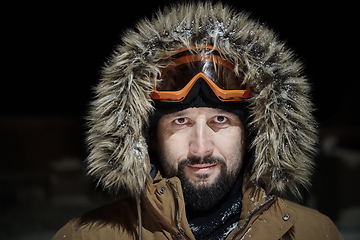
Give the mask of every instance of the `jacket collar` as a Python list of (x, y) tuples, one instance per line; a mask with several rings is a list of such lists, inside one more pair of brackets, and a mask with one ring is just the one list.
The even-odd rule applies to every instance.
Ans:
[[(186, 236), (185, 239), (195, 239), (191, 231), (186, 217), (185, 204), (182, 191), (181, 183), (179, 179), (175, 177), (169, 179), (163, 178), (158, 171), (152, 183), (146, 184), (146, 190), (142, 197), (142, 211), (152, 216), (152, 218), (157, 220), (163, 229), (165, 229), (170, 232), (172, 236)], [(153, 223), (143, 223), (146, 224), (155, 224)]]
[(272, 195), (267, 195), (264, 189), (254, 182), (250, 182), (246, 187), (243, 187), (243, 193), (242, 208), (238, 227), (230, 234), (232, 235), (231, 239), (246, 239), (250, 238), (259, 240), (264, 239), (278, 239), (288, 232), (290, 228), (294, 225), (298, 217), (297, 213), (285, 203), (282, 199)]
[(242, 208), (241, 212), (239, 225), (241, 226), (246, 225), (249, 220), (255, 215), (259, 215), (261, 214), (267, 209), (276, 201), (277, 197), (272, 195), (267, 195), (265, 191), (255, 183), (251, 182), (249, 186), (245, 187), (243, 187), (243, 191)]
[[(256, 239), (270, 239), (269, 236), (274, 236), (274, 239), (278, 239), (288, 232), (290, 228), (294, 225), (297, 220), (298, 216), (294, 209), (290, 208), (282, 199), (272, 195), (267, 195), (264, 189), (254, 182), (251, 182), (243, 186), (243, 191), (242, 208), (238, 226), (231, 232), (228, 239), (246, 239), (252, 237)], [(146, 192), (141, 201), (144, 203), (142, 211), (146, 211), (157, 219), (163, 227), (173, 234), (177, 234), (184, 233), (192, 239), (193, 237), (186, 217), (185, 206), (180, 180), (176, 177), (165, 179), (158, 172), (153, 182), (147, 184)]]

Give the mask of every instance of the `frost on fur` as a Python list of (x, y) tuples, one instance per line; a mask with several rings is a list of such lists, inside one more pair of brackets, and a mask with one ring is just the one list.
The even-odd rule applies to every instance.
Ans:
[(142, 191), (149, 175), (149, 157), (143, 131), (149, 123), (149, 117), (153, 109), (149, 95), (157, 77), (163, 67), (161, 59), (183, 47), (212, 45), (216, 47), (220, 54), (235, 65), (235, 71), (243, 73), (246, 82), (250, 84), (252, 93), (249, 103), (251, 118), (248, 128), (256, 134), (251, 145), (254, 149), (255, 159), (249, 178), (258, 182), (270, 193), (282, 194), (286, 191), (299, 196), (299, 186), (308, 186), (313, 164), (311, 159), (315, 151), (316, 140), (316, 130), (312, 112), (312, 105), (308, 96), (310, 90), (307, 80), (302, 74), (302, 65), (276, 36), (272, 31), (262, 24), (250, 19), (247, 13), (238, 13), (223, 4), (199, 3), (172, 5), (160, 11), (150, 20), (143, 20), (138, 23), (136, 29), (127, 30), (122, 36), (122, 41), (103, 70), (103, 76), (96, 88), (89, 115), (87, 139), (90, 153), (87, 161), (89, 175), (94, 176), (104, 188), (114, 192), (125, 191), (135, 195)]

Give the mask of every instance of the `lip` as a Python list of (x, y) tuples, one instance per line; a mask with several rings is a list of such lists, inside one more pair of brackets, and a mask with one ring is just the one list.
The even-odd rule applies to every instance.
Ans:
[(209, 173), (219, 164), (197, 164), (195, 165), (188, 165), (187, 167), (192, 171), (196, 173), (202, 173), (204, 174)]

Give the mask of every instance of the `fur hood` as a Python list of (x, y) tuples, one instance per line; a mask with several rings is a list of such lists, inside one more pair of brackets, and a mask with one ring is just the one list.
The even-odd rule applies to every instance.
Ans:
[(153, 111), (153, 102), (149, 96), (153, 85), (164, 67), (163, 58), (184, 47), (212, 45), (218, 50), (222, 57), (232, 62), (236, 69), (243, 72), (246, 82), (251, 86), (251, 97), (248, 101), (251, 118), (248, 128), (256, 134), (251, 145), (254, 151), (254, 162), (250, 171), (250, 179), (258, 182), (268, 193), (279, 194), (290, 193), (300, 196), (300, 186), (308, 186), (310, 182), (309, 177), (312, 171), (312, 158), (317, 140), (316, 133), (316, 124), (312, 115), (312, 104), (309, 98), (309, 85), (302, 73), (302, 65), (272, 31), (263, 24), (249, 18), (248, 14), (236, 12), (231, 8), (222, 4), (200, 3), (172, 5), (160, 11), (150, 20), (146, 19), (138, 22), (135, 29), (131, 29), (122, 34), (121, 43), (103, 69), (102, 79), (95, 88), (95, 97), (91, 104), (88, 125), (87, 142), (89, 147), (88, 166), (88, 174), (94, 177), (103, 188), (114, 192), (125, 191), (135, 196), (141, 193), (150, 177), (150, 168), (148, 148), (145, 135), (145, 130), (149, 123), (149, 117)]

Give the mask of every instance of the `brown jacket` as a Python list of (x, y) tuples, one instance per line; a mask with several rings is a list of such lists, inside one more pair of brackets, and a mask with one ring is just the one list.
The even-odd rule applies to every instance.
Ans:
[[(241, 215), (238, 226), (233, 231), (229, 233), (226, 239), (257, 239), (276, 240), (280, 239), (313, 240), (322, 239), (333, 240), (342, 239), (336, 227), (330, 219), (317, 211), (280, 198), (275, 196), (268, 196), (263, 189), (254, 184), (244, 192)], [(147, 184), (145, 196), (141, 200), (141, 229), (142, 239), (150, 240), (171, 239), (195, 239), (189, 227), (186, 217), (184, 200), (179, 179), (175, 177), (170, 179), (164, 179), (152, 184)], [(137, 207), (137, 201), (128, 198), (99, 208), (71, 221), (58, 231), (52, 240), (96, 240), (139, 239), (139, 233)]]

